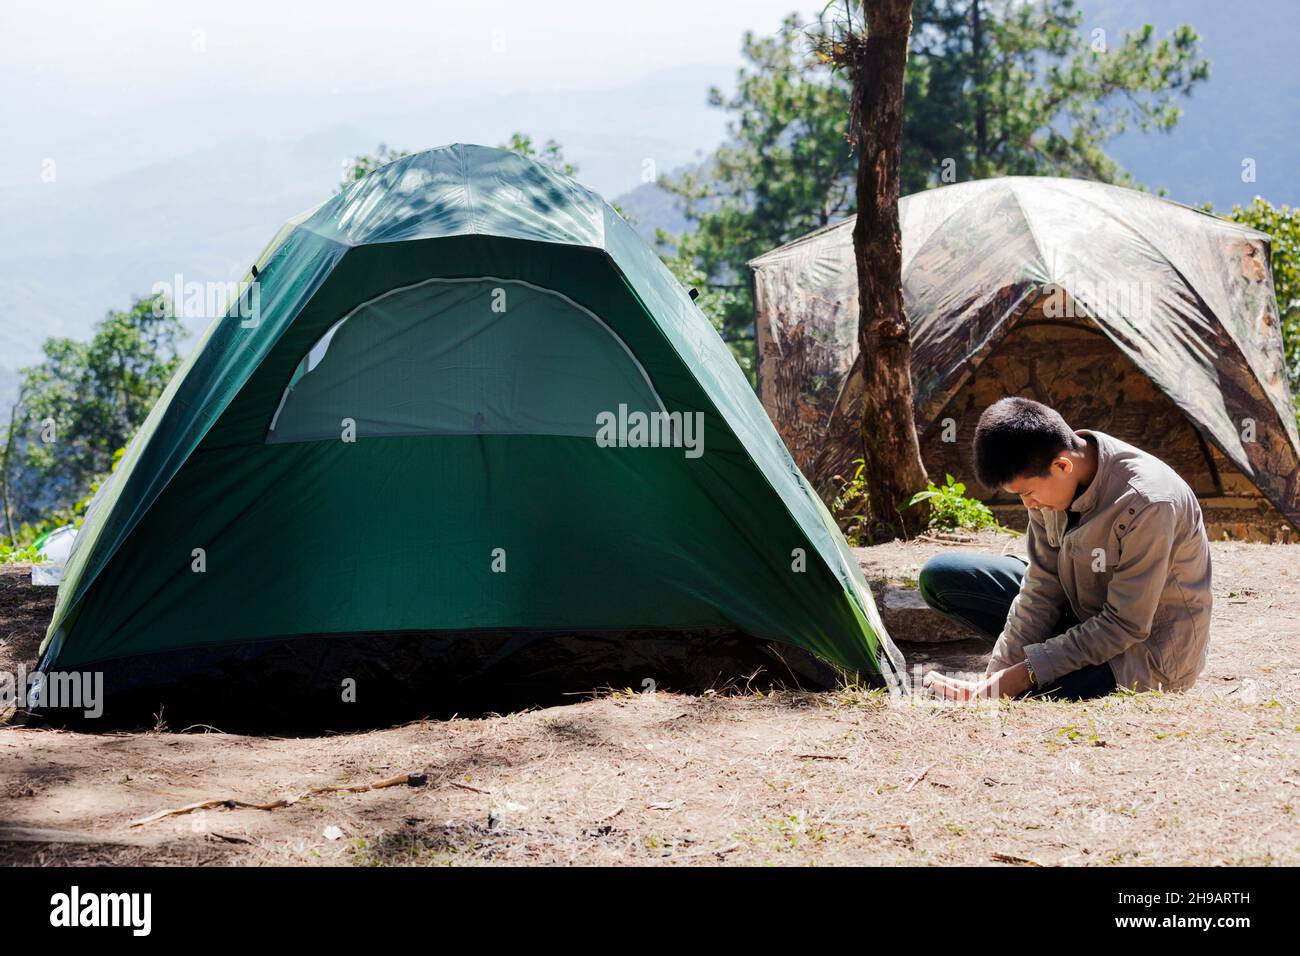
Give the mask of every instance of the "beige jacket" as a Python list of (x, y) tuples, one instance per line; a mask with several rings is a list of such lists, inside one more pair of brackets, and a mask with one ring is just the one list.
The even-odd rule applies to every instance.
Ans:
[[(1185, 690), (1194, 683), (1206, 661), (1211, 611), (1211, 559), (1200, 505), (1191, 489), (1172, 469), (1155, 457), (1103, 433), (1080, 430), (1098, 442), (1098, 473), (1069, 509), (1079, 513), (1076, 525), (1067, 531), (1067, 514), (1030, 510), (1027, 536), (1029, 567), (992, 655), (988, 673), (1028, 659), (1041, 687), (1082, 666), (1109, 662), (1120, 688)], [(1067, 601), (1081, 623), (1054, 637), (1054, 628)]]

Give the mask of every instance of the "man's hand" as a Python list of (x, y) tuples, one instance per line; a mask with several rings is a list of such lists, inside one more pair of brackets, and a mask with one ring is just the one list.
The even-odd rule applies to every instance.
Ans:
[(979, 698), (1014, 697), (1032, 688), (1033, 684), (1026, 666), (1021, 663), (993, 673), (974, 681), (962, 680), (944, 675), (936, 671), (928, 672), (923, 681), (923, 685), (930, 688), (936, 695), (948, 700), (967, 701)]

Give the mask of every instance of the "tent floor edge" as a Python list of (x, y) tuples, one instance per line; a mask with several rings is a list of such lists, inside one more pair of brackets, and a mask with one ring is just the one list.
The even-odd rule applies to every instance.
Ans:
[[(763, 641), (734, 630), (710, 628), (687, 631), (450, 631), (315, 635), (158, 652), (42, 672), (54, 699), (20, 712), (22, 723), (92, 732), (132, 728), (183, 730), (193, 726), (258, 733), (317, 733), (378, 728), (414, 720), (481, 716), (580, 702), (615, 692), (746, 693), (767, 689), (830, 690), (840, 685), (839, 671), (802, 648)], [(72, 684), (90, 687), (99, 686), (94, 698), (68, 695)], [(54, 690), (54, 675), (79, 677)]]

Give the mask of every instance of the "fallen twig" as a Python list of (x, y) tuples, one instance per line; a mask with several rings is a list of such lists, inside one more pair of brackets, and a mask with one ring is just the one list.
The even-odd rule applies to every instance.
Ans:
[(956, 533), (932, 532), (917, 535), (913, 540), (931, 543), (948, 544), (967, 544), (972, 543), (976, 540), (975, 536)]
[(452, 786), (471, 792), (478, 794), (491, 796), (491, 792), (473, 786), (455, 781), (450, 781)]
[(1044, 865), (1030, 859), (999, 852), (994, 852), (991, 856), (991, 860), (1010, 864), (1027, 866), (1040, 867)]
[(214, 798), (193, 803), (180, 807), (160, 811), (130, 823), (129, 827), (137, 827), (169, 817), (186, 814), (201, 810), (221, 808), (244, 808), (270, 811), (287, 807), (309, 796), (327, 793), (357, 793), (397, 786), (423, 786), (427, 781), (426, 775), (421, 773), (405, 773), (371, 784), (345, 786), (331, 785), (313, 787), (294, 797), (283, 798), (263, 803), (250, 802), (232, 798)]
[(923, 768), (909, 783), (905, 788), (904, 792), (911, 792), (917, 783), (926, 776), (934, 764), (930, 764)]
[(734, 851), (741, 848), (742, 844), (738, 842), (719, 848), (703, 847), (681, 853), (670, 854), (675, 859), (683, 859), (709, 855), (715, 855), (721, 858)]

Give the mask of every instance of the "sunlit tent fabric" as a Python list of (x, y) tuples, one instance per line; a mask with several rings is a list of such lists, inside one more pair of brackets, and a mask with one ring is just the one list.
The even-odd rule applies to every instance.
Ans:
[[(448, 670), (489, 667), (528, 644), (574, 634), (613, 634), (632, 645), (643, 632), (731, 631), (805, 651), (869, 681), (891, 681), (902, 661), (882, 626), (861, 572), (822, 503), (799, 472), (721, 338), (645, 242), (597, 195), (548, 167), (496, 149), (454, 144), (390, 163), (284, 228), (257, 262), (241, 301), (213, 325), (169, 386), (91, 508), (66, 571), (43, 650), (42, 671), (107, 668), (108, 690), (147, 679), (164, 685), (239, 658), (255, 676), (254, 651), (304, 640), (440, 640), (447, 646)], [(656, 448), (636, 424), (650, 417), (662, 426)]]
[[(1197, 491), (1213, 533), (1272, 538), (1300, 522), (1300, 445), (1285, 374), (1278, 310), (1272, 286), (1269, 236), (1153, 195), (1099, 183), (1056, 178), (1008, 177), (941, 187), (900, 200), (905, 308), (911, 330), (916, 421), (927, 470), (941, 482), (946, 472), (969, 480), (968, 448), (980, 411), (1005, 393), (1033, 397), (1058, 407), (1076, 427), (1094, 427), (1144, 447), (1170, 462)], [(797, 461), (819, 490), (828, 491), (861, 453), (855, 430), (861, 399), (859, 378), (848, 374), (857, 359), (857, 300), (851, 219), (810, 234), (753, 260), (760, 397)], [(992, 500), (1004, 521), (1024, 521), (1019, 503), (1001, 494)]]

